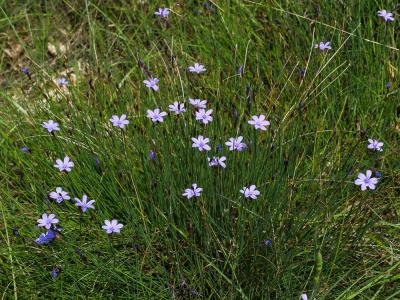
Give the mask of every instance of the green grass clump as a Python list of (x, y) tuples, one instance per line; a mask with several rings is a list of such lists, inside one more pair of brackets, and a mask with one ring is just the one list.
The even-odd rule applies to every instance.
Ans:
[[(399, 181), (400, 177), (399, 150), (400, 119), (398, 68), (400, 62), (398, 44), (398, 18), (392, 23), (383, 23), (376, 14), (379, 9), (396, 10), (395, 1), (240, 1), (236, 0), (206, 1), (91, 1), (2, 1), (0, 5), (0, 41), (3, 51), (0, 62), (0, 185), (0, 286), (3, 299), (70, 298), (115, 299), (297, 299), (305, 292), (313, 299), (400, 299)], [(165, 112), (173, 101), (187, 102), (189, 98), (207, 99), (215, 120), (205, 126), (195, 120), (193, 108), (186, 102), (187, 113), (177, 116), (169, 114), (163, 123), (154, 124), (145, 116), (148, 109), (160, 108)], [(36, 222), (44, 212), (55, 213), (63, 230), (52, 244), (39, 246), (34, 241), (42, 231)], [(59, 185), (74, 198), (87, 194), (97, 208), (82, 214), (71, 199), (60, 204), (45, 199)], [(362, 192), (354, 183), (358, 173), (368, 169), (383, 173), (376, 190)], [(220, 155), (227, 156), (227, 169), (208, 168), (206, 157), (216, 155), (217, 144), (223, 145)], [(246, 122), (254, 115), (265, 114), (271, 123), (267, 131), (256, 131)], [(249, 147), (243, 152), (230, 152), (225, 145), (228, 138), (242, 135)], [(108, 236), (101, 227), (104, 220), (114, 218), (125, 225), (120, 234)], [(191, 149), (191, 138), (199, 135), (210, 138), (211, 153)], [(55, 160), (66, 155), (76, 164), (71, 173), (61, 173), (53, 167)], [(143, 85), (147, 70), (160, 80), (160, 90), (154, 93)], [(185, 199), (181, 193), (195, 182), (204, 190), (200, 198)], [(261, 194), (257, 200), (244, 199), (239, 190), (254, 183)], [(124, 129), (111, 127), (110, 116), (125, 114), (131, 123)], [(384, 141), (384, 152), (367, 151), (368, 137)], [(62, 129), (52, 136), (40, 124), (50, 119), (57, 121)], [(196, 62), (204, 64), (208, 71), (198, 76), (187, 72), (187, 67)], [(153, 16), (156, 8), (167, 6), (172, 10), (167, 21)], [(314, 43), (331, 40), (332, 50), (323, 53), (314, 48)], [(66, 88), (59, 88), (53, 80), (66, 77), (70, 83)], [(30, 68), (29, 77), (20, 72), (21, 66)], [(50, 273), (54, 268), (60, 272), (55, 280)], [(21, 152), (21, 147), (29, 147), (30, 153)], [(149, 158), (150, 150), (155, 152), (154, 161)]]

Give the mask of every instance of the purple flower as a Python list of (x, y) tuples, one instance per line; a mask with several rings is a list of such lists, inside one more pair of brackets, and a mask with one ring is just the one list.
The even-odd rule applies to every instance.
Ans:
[(196, 113), (196, 120), (198, 120), (202, 122), (203, 124), (207, 124), (213, 120), (213, 117), (211, 115), (213, 111), (212, 109), (205, 111), (205, 109), (201, 109), (197, 112)]
[(393, 13), (389, 12), (385, 10), (381, 10), (379, 11), (378, 12), (378, 16), (382, 17), (382, 18), (385, 22), (389, 22), (394, 21)]
[(205, 138), (201, 135), (200, 135), (196, 138), (192, 137), (191, 141), (192, 140), (193, 141), (192, 148), (198, 148), (200, 152), (201, 151), (205, 150), (210, 152), (211, 148), (208, 144), (209, 143), (209, 139), (207, 138)]
[(196, 183), (194, 183), (193, 185), (192, 183), (192, 188), (187, 188), (182, 195), (189, 199), (193, 197), (197, 197), (201, 196), (201, 191), (202, 193), (203, 189), (199, 187), (198, 188)]
[(186, 111), (185, 107), (184, 106), (185, 104), (184, 103), (180, 103), (177, 101), (176, 100), (173, 104), (169, 105), (169, 111), (173, 112), (177, 115), (181, 113)]
[(20, 149), (22, 152), (29, 153), (30, 151), (31, 150), (27, 147), (23, 147)]
[(113, 219), (110, 223), (110, 220), (105, 220), (104, 222), (105, 226), (104, 224), (102, 227), (108, 234), (115, 233), (120, 233), (120, 231), (124, 225), (118, 222), (117, 220)]
[(95, 206), (94, 208), (93, 203), (96, 201), (94, 200), (87, 201), (87, 196), (85, 194), (82, 196), (82, 200), (81, 200), (78, 198), (74, 198), (74, 199), (76, 202), (75, 206), (80, 207), (81, 207), (83, 213), (85, 213), (88, 208), (95, 209)]
[(29, 69), (30, 68), (25, 67), (21, 68), (21, 70), (24, 74), (28, 76), (30, 73)]
[(39, 245), (46, 244), (46, 245), (53, 240), (56, 236), (55, 232), (53, 230), (49, 229), (46, 233), (41, 233), (39, 237), (36, 239), (36, 243)]
[(189, 69), (189, 72), (194, 73), (201, 74), (199, 73), (204, 72), (206, 71), (206, 67), (205, 69), (204, 65), (197, 63), (195, 63), (194, 66), (191, 66), (187, 69)]
[(245, 198), (251, 198), (255, 200), (255, 198), (256, 200), (259, 194), (260, 196), (260, 192), (257, 190), (255, 185), (251, 185), (249, 188), (245, 187), (242, 187), (244, 188), (240, 190), (240, 193), (244, 194)]
[(48, 131), (49, 132), (56, 131), (60, 131), (59, 125), (58, 123), (53, 121), (54, 120), (48, 120), (47, 122), (43, 122), (42, 127), (46, 128)]
[(52, 271), (52, 275), (53, 279), (56, 279), (58, 275), (59, 269), (56, 267), (54, 267)]
[(267, 248), (270, 246), (271, 242), (271, 241), (267, 239), (267, 241), (266, 239), (264, 243)]
[(210, 167), (220, 167), (224, 168), (226, 167), (225, 160), (226, 162), (226, 158), (225, 156), (219, 157), (214, 156), (213, 158), (208, 157), (207, 159)]
[(163, 122), (163, 117), (167, 115), (167, 113), (165, 112), (161, 112), (159, 108), (157, 108), (153, 110), (155, 111), (147, 110), (147, 117), (151, 118), (152, 122), (156, 123), (157, 122)]
[(308, 298), (307, 294), (303, 293), (301, 296), (301, 300), (308, 300)]
[(230, 151), (236, 150), (237, 151), (242, 151), (248, 146), (244, 143), (242, 143), (243, 138), (244, 137), (240, 136), (236, 138), (231, 137), (225, 144), (228, 146)]
[(69, 200), (70, 198), (70, 197), (66, 191), (63, 191), (61, 187), (57, 187), (55, 193), (54, 191), (49, 194), (50, 198), (54, 199), (58, 202), (56, 203), (60, 203), (64, 200)]
[(125, 128), (126, 125), (130, 123), (129, 122), (126, 118), (126, 114), (122, 114), (121, 117), (114, 115), (110, 118), (110, 120), (113, 124), (113, 126), (123, 128)]
[(260, 129), (264, 131), (266, 130), (266, 126), (269, 126), (270, 124), (270, 122), (266, 120), (265, 121), (265, 116), (261, 114), (262, 115), (256, 116), (256, 115), (252, 117), (252, 120), (250, 120), (249, 119), (248, 124), (253, 125), (255, 129)]
[(382, 152), (383, 151), (382, 146), (383, 146), (383, 142), (381, 142), (377, 140), (372, 139), (368, 139), (369, 145), (368, 144), (368, 149), (372, 149), (378, 151), (378, 152)]
[(150, 156), (150, 160), (152, 160), (153, 161), (155, 157), (155, 152), (151, 150), (149, 156)]
[(157, 84), (158, 84), (159, 80), (160, 79), (156, 78), (150, 77), (151, 78), (147, 78), (149, 79), (147, 80), (142, 81), (145, 83), (146, 87), (153, 89), (154, 91), (158, 91), (159, 88)]
[(319, 43), (315, 44), (314, 48), (318, 49), (316, 48), (318, 48), (322, 51), (323, 51), (327, 50), (332, 49), (330, 43), (330, 42), (321, 42), (318, 44)]
[(65, 156), (63, 162), (61, 159), (57, 159), (55, 165), (53, 166), (57, 168), (61, 171), (63, 171), (70, 172), (72, 167), (74, 167), (74, 163), (72, 162), (68, 156)]
[(376, 171), (375, 173), (376, 177), (380, 178), (382, 175), (383, 174), (379, 171)]
[(204, 109), (206, 108), (207, 100), (193, 99), (189, 98), (189, 103), (195, 107), (195, 108), (200, 109)]
[(389, 81), (386, 85), (387, 92), (388, 91), (391, 89), (392, 85)]
[(169, 9), (167, 8), (159, 8), (158, 11), (157, 10), (154, 14), (157, 16), (164, 17), (162, 18), (167, 18), (169, 14)]
[(374, 177), (371, 177), (372, 173), (372, 171), (367, 169), (366, 174), (360, 173), (359, 172), (358, 177), (355, 181), (355, 184), (361, 186), (361, 190), (364, 191), (368, 188), (367, 187), (372, 190), (374, 190), (376, 186), (374, 186), (378, 183), (378, 179)]
[(63, 77), (56, 79), (56, 82), (60, 87), (67, 86), (69, 82)]
[(42, 213), (42, 218), (37, 220), (39, 228), (40, 227), (45, 227), (46, 229), (50, 229), (52, 225), (52, 224), (56, 224), (60, 222), (59, 221), (56, 217), (55, 219), (55, 214), (53, 214), (47, 215), (45, 212), (43, 215)]
[(222, 145), (220, 144), (219, 143), (216, 147), (216, 151), (218, 152), (222, 151)]

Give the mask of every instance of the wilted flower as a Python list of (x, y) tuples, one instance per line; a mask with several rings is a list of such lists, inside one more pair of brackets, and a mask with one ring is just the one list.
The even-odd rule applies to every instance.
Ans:
[(207, 100), (193, 99), (189, 98), (189, 103), (194, 106), (194, 107), (198, 109), (203, 109), (201, 108), (205, 109), (206, 108)]
[(63, 162), (61, 159), (57, 159), (55, 165), (53, 166), (57, 168), (61, 171), (63, 171), (70, 172), (72, 167), (74, 167), (74, 163), (72, 162), (68, 156), (65, 156)]
[(155, 156), (155, 152), (151, 150), (149, 156), (150, 156), (150, 160), (154, 160)]
[(380, 178), (382, 175), (383, 174), (379, 171), (376, 171), (375, 173), (376, 177)]
[(21, 68), (21, 70), (24, 74), (28, 76), (30, 73), (29, 69), (30, 68), (25, 67)]
[(205, 69), (204, 65), (197, 63), (195, 63), (194, 66), (191, 66), (188, 68), (190, 72), (200, 74), (201, 72), (205, 72), (206, 71), (206, 67)]
[(95, 206), (94, 208), (93, 203), (96, 201), (94, 200), (87, 201), (87, 196), (85, 194), (82, 196), (82, 200), (81, 200), (78, 198), (74, 198), (74, 199), (76, 202), (75, 206), (80, 207), (81, 207), (83, 213), (85, 213), (88, 208), (95, 209)]
[(217, 167), (222, 166), (220, 167), (224, 168), (226, 167), (225, 160), (226, 162), (226, 158), (225, 156), (219, 157), (214, 156), (213, 158), (208, 157), (207, 159), (210, 167)]
[(30, 152), (30, 149), (29, 148), (25, 146), (26, 147), (22, 147), (20, 150), (23, 152), (28, 153)]
[(179, 114), (186, 111), (185, 107), (184, 106), (185, 104), (184, 103), (180, 103), (177, 101), (176, 100), (173, 104), (169, 105), (169, 111), (174, 112), (178, 115)]
[(39, 237), (36, 240), (36, 242), (38, 245), (45, 244), (47, 245), (50, 242), (56, 237), (56, 233), (53, 230), (49, 229), (48, 229), (46, 233), (41, 233)]
[(392, 85), (389, 81), (386, 85), (387, 92), (388, 91), (391, 89)]
[(196, 138), (193, 137), (191, 140), (193, 141), (192, 148), (198, 148), (200, 152), (201, 151), (205, 150), (210, 152), (211, 148), (208, 144), (209, 143), (209, 139), (204, 137), (200, 135)]
[(377, 140), (372, 139), (368, 139), (369, 145), (368, 144), (368, 149), (371, 149), (381, 152), (383, 151), (382, 146), (383, 146), (383, 142), (381, 142)]
[(212, 109), (205, 111), (205, 109), (201, 109), (197, 112), (196, 113), (196, 120), (198, 120), (202, 122), (203, 124), (207, 124), (213, 120), (213, 117), (211, 115), (213, 111)]
[(367, 187), (372, 190), (376, 189), (375, 188), (375, 186), (378, 182), (378, 179), (374, 177), (371, 177), (372, 173), (372, 171), (367, 169), (366, 174), (360, 173), (359, 172), (358, 177), (355, 181), (355, 184), (361, 186), (361, 190), (364, 191), (368, 188)]
[(267, 249), (270, 245), (271, 243), (272, 242), (268, 239), (264, 241), (264, 243)]
[(120, 231), (124, 225), (118, 222), (117, 220), (113, 219), (110, 223), (110, 220), (105, 220), (104, 222), (105, 226), (104, 224), (102, 227), (108, 234), (115, 233), (120, 233)]
[(189, 199), (193, 197), (198, 197), (200, 196), (203, 189), (199, 187), (198, 188), (196, 183), (194, 183), (193, 185), (192, 183), (192, 188), (185, 189), (185, 191), (182, 195), (188, 198)]
[(219, 143), (216, 147), (216, 151), (218, 152), (222, 151), (222, 145), (220, 144)]
[(58, 123), (53, 121), (54, 120), (48, 120), (47, 122), (43, 122), (42, 127), (46, 128), (48, 131), (49, 132), (56, 131), (60, 131), (59, 125)]
[(57, 187), (55, 193), (54, 191), (49, 194), (50, 198), (54, 199), (58, 202), (56, 203), (60, 203), (64, 200), (69, 200), (70, 198), (70, 197), (66, 191), (63, 191), (61, 187)]
[(57, 267), (53, 267), (52, 274), (53, 279), (56, 279), (58, 275), (59, 269)]
[(151, 77), (147, 80), (142, 81), (145, 83), (146, 87), (153, 89), (154, 91), (158, 91), (159, 88), (157, 84), (158, 84), (159, 80), (160, 79), (156, 78)]
[(164, 17), (162, 18), (167, 18), (169, 14), (169, 9), (167, 8), (159, 8), (158, 11), (157, 10), (154, 14), (157, 16)]
[(69, 82), (63, 77), (56, 79), (56, 82), (60, 87), (67, 86)]
[(316, 48), (318, 48), (322, 51), (332, 49), (330, 45), (330, 42), (321, 42), (318, 44), (319, 43), (315, 44), (314, 48), (318, 49)]
[(245, 143), (242, 143), (243, 138), (244, 137), (240, 136), (236, 138), (231, 137), (225, 144), (228, 146), (230, 151), (236, 150), (240, 152), (241, 151), (242, 151), (247, 147)]
[(156, 123), (157, 122), (163, 122), (163, 117), (167, 115), (167, 113), (165, 112), (161, 112), (159, 108), (157, 108), (153, 110), (155, 111), (147, 110), (147, 117), (151, 118), (152, 122)]
[(243, 194), (244, 194), (245, 198), (249, 198), (249, 197), (255, 200), (255, 198), (256, 200), (259, 194), (260, 196), (260, 192), (257, 190), (255, 185), (251, 185), (249, 188), (245, 187), (242, 187), (244, 188), (239, 191)]
[(248, 124), (253, 125), (255, 129), (260, 129), (264, 131), (266, 130), (266, 126), (269, 126), (270, 124), (270, 122), (266, 120), (265, 121), (265, 116), (261, 114), (262, 115), (256, 116), (256, 115), (252, 117), (252, 120), (250, 120), (249, 119)]
[(382, 18), (385, 22), (389, 22), (394, 21), (393, 13), (389, 12), (385, 10), (381, 10), (379, 11), (378, 12), (378, 16), (382, 17)]
[(46, 229), (50, 229), (52, 225), (52, 224), (56, 224), (60, 222), (59, 221), (56, 217), (55, 219), (55, 214), (53, 214), (47, 215), (45, 212), (43, 215), (42, 213), (42, 218), (37, 220), (39, 228), (40, 227), (45, 227)]
[(130, 123), (129, 122), (126, 118), (126, 114), (122, 114), (121, 117), (116, 116), (118, 115), (113, 115), (110, 119), (110, 120), (113, 124), (113, 126), (123, 128), (125, 128), (126, 125)]

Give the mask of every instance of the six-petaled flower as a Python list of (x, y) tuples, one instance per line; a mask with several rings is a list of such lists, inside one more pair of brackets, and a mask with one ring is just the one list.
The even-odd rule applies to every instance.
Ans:
[(226, 162), (226, 158), (225, 156), (219, 157), (214, 156), (213, 158), (208, 157), (207, 159), (210, 167), (220, 167), (224, 168), (226, 167), (225, 160)]
[(157, 10), (154, 14), (157, 16), (164, 17), (162, 18), (167, 18), (169, 14), (169, 9), (167, 8), (159, 8), (158, 11)]
[(205, 109), (201, 109), (197, 112), (196, 113), (196, 120), (198, 120), (204, 124), (207, 124), (213, 120), (213, 117), (211, 115), (213, 111), (212, 109), (205, 111)]
[(193, 99), (189, 98), (189, 103), (193, 106), (198, 109), (204, 109), (206, 108), (207, 100)]
[(389, 12), (385, 10), (382, 10), (378, 11), (378, 16), (380, 16), (385, 22), (389, 22), (394, 21), (393, 13)]
[(154, 123), (159, 122), (163, 122), (163, 118), (168, 114), (166, 112), (162, 112), (159, 108), (157, 108), (153, 110), (155, 111), (149, 110), (147, 110), (147, 117), (149, 117)]
[(189, 199), (193, 197), (198, 197), (200, 196), (203, 189), (199, 187), (198, 188), (196, 183), (193, 183), (192, 186), (192, 188), (187, 188), (182, 195)]
[(126, 118), (126, 114), (122, 114), (119, 118), (117, 115), (113, 115), (110, 119), (110, 120), (113, 124), (113, 126), (123, 128), (125, 128), (126, 125), (130, 123), (129, 122)]
[(61, 171), (63, 171), (70, 172), (72, 167), (74, 167), (74, 163), (72, 162), (68, 156), (65, 156), (63, 162), (61, 159), (57, 159), (55, 165), (53, 166), (57, 168)]
[(82, 197), (82, 200), (78, 198), (74, 198), (75, 202), (76, 200), (75, 206), (80, 207), (81, 207), (82, 212), (85, 213), (88, 208), (95, 209), (94, 205), (92, 204), (96, 201), (94, 200), (86, 201), (88, 200), (87, 195), (84, 194)]
[(176, 113), (174, 114), (179, 114), (186, 111), (185, 107), (184, 106), (185, 104), (184, 103), (180, 103), (177, 101), (176, 100), (173, 104), (169, 105), (169, 111), (174, 112)]
[(159, 80), (160, 79), (151, 77), (147, 80), (142, 81), (145, 83), (146, 87), (153, 89), (154, 91), (158, 91), (159, 88), (158, 85)]
[(104, 224), (106, 224), (101, 227), (109, 234), (116, 233), (120, 233), (120, 231), (124, 225), (118, 222), (117, 220), (113, 219), (112, 221), (108, 220), (106, 220), (105, 219)]
[(249, 188), (245, 187), (243, 187), (240, 191), (244, 196), (246, 198), (250, 198), (255, 200), (260, 194), (261, 193), (257, 190), (255, 185), (251, 185)]
[(330, 43), (330, 42), (321, 42), (318, 44), (319, 43), (315, 44), (314, 48), (318, 49), (318, 47), (321, 51), (328, 50), (332, 49)]
[(52, 224), (56, 224), (60, 222), (59, 221), (55, 216), (55, 214), (51, 214), (47, 215), (45, 212), (43, 215), (42, 213), (42, 218), (37, 220), (38, 226), (41, 227), (45, 227), (46, 229), (50, 229), (52, 225)]
[(368, 144), (368, 149), (372, 149), (378, 151), (378, 152), (382, 152), (383, 151), (382, 146), (383, 148), (383, 142), (377, 141), (379, 140), (372, 139), (368, 139), (369, 145)]
[(61, 203), (64, 200), (69, 200), (70, 198), (70, 197), (66, 191), (63, 191), (61, 187), (57, 187), (56, 190), (57, 191), (54, 191), (49, 194), (50, 198), (55, 199), (57, 203)]
[(60, 87), (67, 86), (69, 82), (68, 81), (66, 78), (62, 77), (57, 79), (56, 78), (56, 82)]
[(375, 186), (378, 182), (378, 179), (374, 177), (370, 177), (372, 176), (372, 171), (367, 169), (366, 174), (360, 173), (359, 172), (358, 177), (355, 181), (355, 184), (361, 186), (361, 190), (364, 191), (368, 188), (372, 190), (373, 190), (377, 187)]
[(211, 149), (211, 148), (208, 144), (210, 140), (208, 139), (210, 138), (205, 138), (201, 135), (200, 135), (196, 138), (192, 138), (193, 143), (192, 146), (194, 148), (198, 148), (200, 152), (201, 151), (205, 151), (203, 150), (210, 151)]
[(228, 146), (230, 151), (235, 151), (233, 150), (239, 151), (239, 152), (244, 150), (247, 146), (246, 144), (242, 142), (243, 138), (244, 137), (240, 136), (236, 138), (231, 137), (225, 144)]
[(266, 120), (265, 121), (265, 116), (261, 114), (262, 115), (256, 116), (256, 115), (252, 117), (252, 120), (250, 120), (249, 119), (248, 124), (253, 125), (255, 129), (260, 129), (264, 131), (266, 130), (266, 126), (269, 126), (270, 124), (270, 122)]
[(201, 72), (205, 72), (206, 71), (206, 67), (205, 69), (204, 65), (197, 63), (193, 64), (195, 65), (189, 67), (189, 70), (190, 72), (200, 74)]
[(47, 122), (43, 122), (42, 127), (46, 128), (48, 131), (49, 132), (56, 131), (60, 131), (59, 124), (60, 123), (55, 122), (52, 120), (48, 120)]

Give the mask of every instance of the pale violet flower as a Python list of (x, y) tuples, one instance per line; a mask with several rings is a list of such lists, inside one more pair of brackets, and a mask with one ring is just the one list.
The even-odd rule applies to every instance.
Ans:
[(253, 125), (255, 129), (260, 129), (264, 131), (266, 130), (266, 126), (269, 126), (270, 124), (270, 122), (266, 120), (265, 121), (265, 116), (261, 114), (262, 115), (256, 116), (256, 115), (252, 117), (252, 120), (250, 120), (249, 119), (248, 124)]
[(246, 187), (242, 187), (244, 188), (239, 191), (243, 194), (244, 194), (245, 198), (251, 198), (255, 200), (255, 198), (256, 200), (259, 194), (260, 196), (260, 192), (257, 190), (255, 185), (252, 185), (248, 188)]
[(381, 152), (383, 151), (382, 146), (383, 148), (383, 142), (381, 142), (377, 140), (372, 139), (368, 139), (369, 145), (368, 144), (368, 149), (371, 149)]
[(360, 173), (359, 172), (358, 177), (355, 181), (355, 184), (361, 186), (361, 190), (364, 191), (368, 188), (372, 190), (374, 190), (376, 186), (374, 186), (378, 183), (378, 179), (374, 177), (371, 177), (372, 173), (372, 171), (367, 169), (366, 174)]
[(81, 200), (78, 198), (74, 198), (74, 199), (76, 202), (75, 206), (80, 207), (81, 207), (83, 213), (85, 213), (88, 208), (95, 209), (95, 206), (94, 208), (93, 203), (96, 201), (94, 200), (87, 201), (88, 199), (86, 195), (85, 194), (82, 196), (82, 200)]
[(154, 14), (157, 16), (164, 17), (162, 18), (167, 18), (169, 14), (169, 9), (167, 8), (159, 8), (158, 11), (157, 10)]
[(225, 160), (226, 162), (226, 158), (225, 156), (219, 157), (214, 156), (213, 158), (208, 157), (207, 159), (210, 167), (220, 167), (224, 168), (226, 167)]
[(53, 166), (57, 168), (61, 171), (63, 171), (70, 172), (72, 167), (74, 167), (74, 163), (72, 162), (68, 156), (65, 156), (63, 162), (61, 159), (57, 159), (55, 165)]
[(169, 111), (174, 112), (178, 115), (179, 114), (186, 111), (185, 107), (184, 106), (185, 104), (184, 103), (180, 103), (177, 101), (176, 100), (173, 104), (169, 105)]
[(157, 108), (153, 110), (155, 111), (149, 110), (147, 110), (147, 117), (151, 118), (152, 122), (156, 123), (157, 122), (163, 122), (163, 117), (164, 117), (168, 114), (165, 112), (161, 112), (159, 108)]
[(198, 188), (196, 183), (194, 183), (193, 185), (192, 183), (192, 188), (185, 189), (185, 191), (182, 195), (189, 199), (193, 197), (198, 197), (202, 194), (200, 193), (204, 190), (203, 189), (199, 187)]
[(308, 298), (307, 294), (303, 293), (301, 296), (301, 300), (308, 300)]
[(230, 151), (235, 151), (233, 150), (239, 151), (239, 152), (244, 150), (247, 146), (245, 143), (242, 143), (243, 138), (244, 137), (240, 136), (236, 138), (231, 137), (225, 144), (228, 146)]
[(113, 124), (113, 126), (123, 128), (125, 128), (126, 125), (130, 123), (129, 122), (126, 118), (126, 114), (122, 114), (121, 117), (114, 115), (110, 118), (110, 120)]
[(67, 79), (63, 77), (56, 79), (56, 82), (60, 87), (67, 86), (69, 83)]
[(45, 212), (43, 215), (42, 213), (42, 218), (37, 220), (38, 226), (39, 227), (45, 227), (46, 229), (50, 229), (52, 225), (52, 224), (56, 224), (60, 222), (59, 221), (56, 217), (55, 219), (55, 214), (53, 214), (47, 215)]
[(42, 127), (46, 128), (48, 131), (49, 132), (56, 131), (60, 131), (59, 124), (60, 123), (55, 122), (52, 120), (48, 120), (47, 122), (43, 122)]
[(64, 200), (69, 200), (70, 198), (70, 197), (66, 191), (63, 191), (61, 187), (57, 187), (56, 190), (56, 191), (51, 192), (49, 195), (50, 198), (55, 199), (57, 203), (61, 203)]
[(332, 49), (330, 43), (331, 42), (321, 42), (318, 44), (319, 43), (315, 44), (314, 48), (315, 46), (316, 50), (318, 48), (322, 51)]
[(382, 17), (382, 18), (385, 22), (389, 22), (394, 21), (393, 13), (389, 12), (385, 10), (381, 10), (379, 11), (378, 12), (378, 16)]
[(113, 219), (112, 221), (108, 220), (103, 221), (105, 222), (103, 223), (106, 224), (101, 227), (109, 234), (114, 233), (120, 233), (120, 231), (124, 225), (118, 222), (117, 220)]
[(205, 69), (204, 65), (197, 63), (195, 63), (194, 66), (190, 66), (189, 69), (190, 72), (200, 74), (201, 72), (205, 72), (206, 71), (206, 67)]
[(189, 103), (193, 106), (198, 109), (204, 109), (206, 108), (207, 100), (193, 99), (189, 98)]
[(207, 124), (213, 120), (213, 117), (211, 115), (213, 111), (212, 109), (205, 111), (205, 109), (201, 109), (197, 112), (196, 113), (196, 120), (198, 120), (204, 124)]
[(147, 80), (142, 81), (145, 83), (146, 87), (153, 89), (154, 91), (158, 91), (159, 88), (157, 84), (158, 84), (159, 80), (160, 79), (156, 78), (151, 77)]
[(193, 141), (192, 148), (198, 148), (200, 152), (201, 151), (205, 150), (210, 152), (211, 148), (208, 144), (210, 140), (208, 138), (204, 138), (204, 137), (200, 135), (196, 138), (193, 137), (191, 140)]

